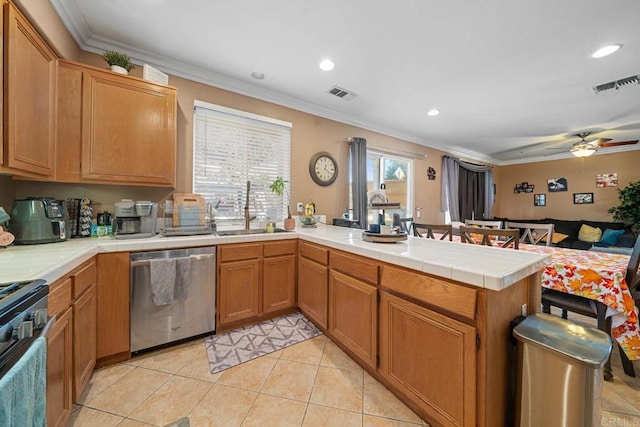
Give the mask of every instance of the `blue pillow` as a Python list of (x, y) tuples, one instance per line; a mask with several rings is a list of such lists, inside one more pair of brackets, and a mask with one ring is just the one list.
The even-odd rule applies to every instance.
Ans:
[(618, 237), (624, 234), (624, 230), (619, 230), (605, 229), (605, 230), (600, 240), (600, 242), (605, 243), (611, 246), (615, 246), (617, 242)]

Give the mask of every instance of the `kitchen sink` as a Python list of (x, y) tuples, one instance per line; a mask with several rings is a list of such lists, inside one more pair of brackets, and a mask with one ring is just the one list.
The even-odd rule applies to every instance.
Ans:
[[(264, 234), (268, 232), (264, 229), (248, 229), (250, 230), (242, 229), (236, 230), (220, 230), (216, 231), (216, 236), (228, 236), (243, 235)], [(275, 228), (274, 231), (275, 233), (286, 232), (290, 232), (282, 228)]]

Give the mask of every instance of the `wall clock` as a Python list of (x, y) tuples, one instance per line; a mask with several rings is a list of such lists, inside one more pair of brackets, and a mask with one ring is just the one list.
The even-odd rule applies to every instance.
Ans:
[(336, 160), (327, 152), (318, 152), (312, 156), (309, 165), (310, 174), (315, 183), (322, 186), (327, 186), (333, 183), (337, 177), (338, 173), (338, 166)]

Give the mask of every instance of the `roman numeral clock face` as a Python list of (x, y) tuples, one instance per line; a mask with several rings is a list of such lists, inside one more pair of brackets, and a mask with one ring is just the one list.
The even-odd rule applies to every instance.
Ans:
[(328, 152), (319, 152), (312, 156), (309, 167), (311, 177), (318, 185), (327, 186), (334, 182), (338, 173), (338, 165), (334, 158)]

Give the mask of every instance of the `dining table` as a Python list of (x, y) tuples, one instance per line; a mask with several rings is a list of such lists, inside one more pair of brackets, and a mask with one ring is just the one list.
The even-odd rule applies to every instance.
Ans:
[(638, 309), (632, 296), (625, 278), (630, 255), (610, 253), (593, 250), (581, 250), (549, 246), (526, 244), (521, 243), (518, 249), (532, 252), (549, 254), (542, 273), (542, 287), (554, 290), (576, 295), (600, 302), (607, 306), (607, 316), (611, 316), (612, 323), (611, 336), (619, 343), (621, 348), (630, 360), (640, 360), (640, 334), (638, 316)]

